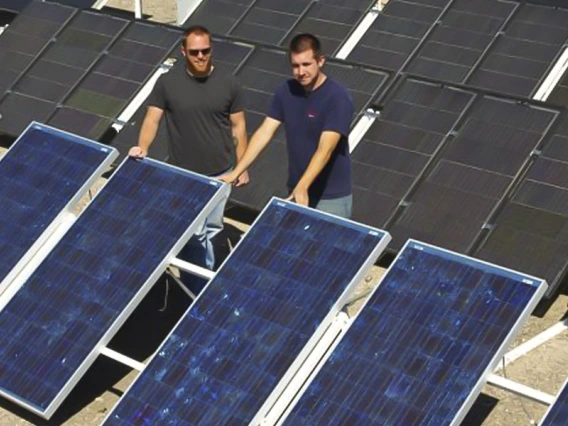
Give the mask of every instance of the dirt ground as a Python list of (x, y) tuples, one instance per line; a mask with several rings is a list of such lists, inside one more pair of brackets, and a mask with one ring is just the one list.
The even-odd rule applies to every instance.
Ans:
[[(0, 399), (0, 426), (27, 425), (56, 426), (90, 426), (99, 425), (118, 400), (123, 392), (136, 376), (135, 372), (101, 356), (82, 379), (50, 421), (45, 421), (6, 401)], [(112, 341), (109, 347), (140, 361), (148, 359), (190, 304), (187, 297), (163, 277), (157, 284)], [(568, 375), (568, 333), (566, 331), (506, 367), (506, 376), (512, 380), (554, 395)], [(546, 407), (486, 385), (462, 426), (510, 426), (538, 424)], [(563, 319), (567, 313), (568, 296), (561, 294), (542, 319), (533, 315), (525, 325), (514, 346), (524, 342)], [(163, 22), (175, 22), (175, 0), (144, 0), (144, 12), (151, 19)], [(228, 219), (224, 235), (220, 238), (221, 255), (225, 255), (247, 227), (237, 220)], [(381, 267), (375, 266), (366, 280), (359, 285), (358, 292), (363, 296), (376, 283), (384, 271)], [(109, 0), (109, 6), (133, 11), (133, 0)], [(169, 296), (167, 305), (164, 309), (165, 289), (169, 284)], [(350, 308), (350, 313), (355, 313), (357, 306)], [(100, 188), (101, 181), (95, 186)], [(0, 157), (4, 150), (0, 149)]]

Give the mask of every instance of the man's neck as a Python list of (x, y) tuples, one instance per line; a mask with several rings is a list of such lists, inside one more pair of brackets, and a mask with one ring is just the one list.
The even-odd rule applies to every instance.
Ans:
[(303, 87), (307, 95), (308, 94), (312, 92), (318, 88), (324, 83), (327, 78), (327, 77), (324, 73), (320, 72), (314, 83), (311, 85)]
[(211, 75), (212, 71), (213, 71), (214, 67), (211, 65), (208, 71), (201, 73), (190, 70), (190, 68), (186, 66), (186, 71), (189, 76), (193, 78), (205, 78)]

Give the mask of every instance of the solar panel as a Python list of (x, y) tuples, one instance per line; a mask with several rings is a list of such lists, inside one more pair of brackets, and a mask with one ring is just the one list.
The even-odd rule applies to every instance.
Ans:
[(555, 401), (549, 409), (539, 424), (541, 426), (561, 426), (565, 423), (568, 416), (568, 381), (566, 381), (563, 387), (558, 394)]
[(182, 26), (187, 27), (198, 24), (207, 27), (213, 34), (220, 35), (227, 34), (240, 18), (246, 13), (249, 8), (257, 0), (203, 0), (200, 4), (196, 11), (187, 19)]
[(545, 290), (546, 285), (544, 281), (422, 243), (410, 240), (393, 263), (370, 299), (305, 391), (284, 422), (279, 423), (286, 425), (386, 425), (440, 426), (459, 425), (479, 393), (488, 374), (492, 372)]
[(556, 116), (556, 112), (542, 109), (501, 99), (484, 96), (478, 98), (463, 120), (455, 135), (450, 138), (428, 172), (405, 201), (408, 205), (389, 228), (393, 235), (393, 247), (399, 249), (407, 238), (416, 238), (454, 250), (467, 253), (479, 236), (483, 227), (489, 220), (495, 208), (528, 162), (531, 152), (538, 147)]
[[(231, 73), (236, 70), (241, 63), (250, 53), (254, 48), (248, 45), (214, 37), (214, 49), (213, 58), (216, 69)], [(137, 144), (141, 126), (147, 110), (147, 102), (144, 102), (141, 106), (128, 121), (124, 127), (113, 139), (111, 143), (124, 155), (128, 153), (129, 148)], [(160, 125), (158, 132), (149, 152), (149, 156), (162, 161), (166, 161), (168, 157), (167, 142), (167, 130), (163, 119)], [(176, 55), (177, 61), (174, 67), (186, 67), (186, 60), (180, 54)], [(250, 126), (248, 115), (246, 123)]]
[(96, 178), (104, 172), (118, 154), (114, 149), (63, 132), (58, 130), (35, 123), (31, 125), (16, 141), (0, 160), (0, 203), (2, 210), (0, 217), (0, 293), (2, 293), (59, 225), (62, 216), (65, 212), (69, 213), (73, 205), (85, 194)]
[(152, 160), (127, 159), (123, 163), (46, 258), (15, 294), (6, 301), (0, 313), (0, 395), (43, 417), (50, 417), (117, 330), (156, 280), (164, 271), (169, 261), (187, 241), (228, 188), (220, 183)]
[(428, 31), (431, 25), (439, 20), (445, 7), (452, 1), (446, 0), (428, 2), (416, 2), (401, 0), (390, 0), (384, 9), (349, 55), (347, 59), (380, 67), (393, 71), (398, 71), (403, 65)]
[(512, 2), (495, 2), (491, 0), (457, 0), (452, 3), (440, 23), (436, 25), (417, 55), (413, 59), (406, 69), (409, 73), (452, 82), (464, 82), (470, 71), (477, 63), (507, 20), (519, 5)]
[(547, 296), (551, 296), (556, 291), (568, 268), (568, 236), (565, 230), (568, 223), (568, 145), (568, 119), (563, 117), (559, 127), (545, 144), (542, 153), (531, 166), (528, 172), (520, 182), (517, 189), (492, 224), (489, 234), (475, 254), (479, 258), (499, 263), (511, 268), (521, 268), (529, 273), (544, 277), (550, 284)]
[[(74, 9), (55, 4), (33, 1), (16, 17), (0, 36), (0, 100), (5, 97), (5, 93), (17, 80), (19, 76), (33, 61), (36, 55), (43, 50), (48, 43), (58, 32), (64, 23), (68, 21), (74, 13)], [(28, 126), (28, 122), (12, 135), (18, 135)], [(5, 132), (13, 126), (9, 125), (7, 130), (0, 121), (0, 132)], [(25, 6), (25, 2), (20, 5)]]
[(568, 10), (556, 9), (535, 5), (523, 4), (506, 29), (484, 58), (467, 83), (474, 86), (503, 93), (526, 97), (530, 96), (536, 89), (549, 68), (552, 62), (568, 39), (568, 29), (565, 24), (568, 19)]
[(389, 234), (319, 212), (273, 199), (154, 356), (145, 371), (139, 376), (104, 422), (105, 426), (145, 424), (228, 425), (260, 423), (257, 413), (278, 384), (289, 377), (289, 369), (299, 367), (296, 357), (306, 355), (310, 348), (312, 335), (321, 333), (321, 326), (342, 307), (345, 296), (372, 264), (388, 242)]
[[(0, 0), (0, 10), (3, 10), (15, 13), (21, 12), (32, 0)], [(47, 0), (59, 3), (78, 8), (90, 8), (94, 4), (94, 0)]]
[[(268, 112), (275, 91), (284, 82), (292, 77), (286, 51), (282, 49), (257, 48), (239, 71), (238, 76), (246, 88), (247, 113), (247, 129), (252, 133), (257, 129)], [(286, 192), (287, 164), (287, 154), (284, 129), (282, 125), (270, 144), (250, 169), (251, 180), (248, 185), (232, 190), (232, 199), (238, 203), (258, 211), (275, 195), (284, 196)], [(355, 119), (389, 80), (390, 76), (387, 72), (354, 66), (340, 60), (328, 59), (323, 71), (328, 76), (346, 87), (355, 105)]]
[(568, 106), (568, 72), (565, 72), (559, 81), (557, 85), (551, 93), (547, 100), (547, 102), (557, 105)]
[(379, 117), (365, 134), (352, 154), (354, 203), (354, 219), (375, 226), (382, 227), (386, 225), (414, 184), (420, 177), (474, 98), (474, 93), (448, 87), (415, 79), (406, 79), (399, 88), (385, 103)]

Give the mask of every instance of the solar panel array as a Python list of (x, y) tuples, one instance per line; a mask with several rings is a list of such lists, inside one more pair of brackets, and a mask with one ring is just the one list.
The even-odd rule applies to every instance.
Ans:
[(553, 90), (547, 100), (547, 102), (557, 105), (568, 106), (568, 72), (566, 72), (560, 79), (557, 85)]
[(0, 394), (9, 399), (45, 417), (49, 416), (97, 356), (99, 345), (104, 345), (167, 266), (167, 259), (189, 239), (190, 233), (211, 209), (222, 191), (220, 182), (206, 179), (197, 175), (147, 160), (129, 160), (125, 161), (60, 241), (0, 312)]
[(561, 426), (566, 423), (566, 419), (568, 418), (568, 381), (567, 381), (557, 396), (556, 400), (550, 408), (543, 419), (539, 424), (539, 426)]
[(522, 269), (528, 273), (545, 278), (550, 283), (552, 292), (565, 274), (568, 267), (568, 236), (565, 231), (568, 219), (568, 119), (565, 115), (559, 126), (555, 129), (551, 138), (546, 142), (541, 154), (531, 166), (513, 194), (497, 217), (487, 237), (481, 246), (475, 253), (477, 257), (501, 264), (508, 267)]
[[(0, 11), (7, 11), (15, 13), (21, 12), (27, 5), (31, 3), (31, 0), (0, 0)], [(96, 2), (93, 0), (46, 0), (48, 1), (62, 4), (78, 8), (89, 8)]]
[[(284, 82), (290, 78), (290, 65), (285, 51), (281, 49), (257, 48), (237, 74), (246, 89), (247, 109), (246, 113), (248, 130), (255, 131), (262, 122), (270, 107), (275, 90)], [(237, 202), (260, 210), (275, 193), (279, 195), (285, 195), (287, 171), (287, 153), (283, 125), (271, 143), (251, 168), (251, 182), (243, 188), (236, 188), (232, 194), (232, 198)], [(352, 66), (342, 61), (330, 59), (326, 63), (325, 71), (330, 77), (344, 85), (348, 90), (355, 105), (356, 117), (370, 102), (374, 94), (387, 84), (390, 75), (386, 72)]]
[(456, 134), (449, 139), (428, 172), (405, 201), (407, 205), (389, 227), (393, 234), (393, 245), (396, 250), (409, 238), (420, 238), (426, 242), (442, 246), (467, 254), (482, 231), (484, 224), (490, 221), (493, 212), (529, 160), (532, 151), (538, 147), (556, 116), (554, 112), (495, 98), (480, 96), (465, 117)]
[[(77, 11), (71, 8), (33, 1), (13, 22), (0, 37), (0, 52), (4, 52), (9, 70), (0, 73), (0, 115), (0, 132), (13, 136), (19, 135), (31, 121), (36, 120), (94, 139), (99, 139), (179, 41), (182, 30), (145, 22), (136, 22), (91, 11)], [(41, 36), (40, 40), (28, 34)], [(52, 17), (54, 22), (44, 21)]]
[(255, 42), (260, 42), (277, 46), (286, 46), (295, 34), (308, 31), (320, 37), (325, 51), (330, 54), (336, 51), (375, 2), (371, 0), (296, 0), (283, 2), (276, 0), (204, 0), (196, 11), (189, 18), (184, 25), (200, 24), (209, 28), (214, 34), (232, 36)]
[(148, 366), (132, 385), (105, 421), (105, 425), (166, 424), (204, 425), (249, 424), (343, 293), (360, 278), (385, 246), (389, 236), (382, 232), (274, 199), (267, 207), (161, 347)]
[(409, 241), (380, 283), (378, 288), (332, 353), (283, 424), (288, 425), (379, 425), (447, 426), (459, 424), (483, 386), (486, 375), (492, 371), (544, 291), (546, 284), (542, 281), (437, 248)]
[(53, 222), (62, 211), (77, 201), (117, 155), (114, 149), (39, 125), (34, 124), (18, 139), (0, 160), (0, 203), (2, 210), (0, 217), (0, 284), (0, 294), (8, 283), (8, 275), (19, 270), (16, 266), (25, 261), (24, 255), (34, 248), (44, 233), (48, 232)]
[(408, 193), (438, 152), (474, 98), (476, 93), (460, 90), (408, 78), (385, 105), (379, 117), (365, 134), (352, 155), (353, 169), (354, 218), (359, 221), (381, 227), (386, 225)]

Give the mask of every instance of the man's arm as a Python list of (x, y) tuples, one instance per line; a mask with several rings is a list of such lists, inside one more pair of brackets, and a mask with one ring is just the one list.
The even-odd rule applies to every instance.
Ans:
[(156, 136), (160, 122), (165, 111), (155, 106), (149, 106), (142, 125), (137, 146), (132, 147), (129, 151), (129, 156), (143, 158), (148, 154), (148, 151)]
[(246, 150), (232, 172), (220, 177), (221, 180), (230, 183), (236, 182), (240, 175), (245, 172), (256, 159), (268, 144), (274, 135), (281, 123), (281, 122), (270, 117), (266, 117), (262, 124), (253, 135), (248, 145)]
[[(237, 163), (239, 163), (247, 149), (247, 139), (245, 115), (244, 111), (235, 113), (230, 114), (230, 118), (232, 129), (232, 134), (235, 147)], [(248, 172), (244, 171), (237, 179), (234, 186), (241, 186), (247, 184), (249, 180)]]
[(333, 152), (336, 148), (341, 138), (341, 134), (333, 131), (324, 131), (321, 135), (317, 149), (310, 161), (307, 168), (288, 199), (296, 201), (296, 203), (307, 206), (309, 202), (308, 189), (323, 169), (330, 159)]

